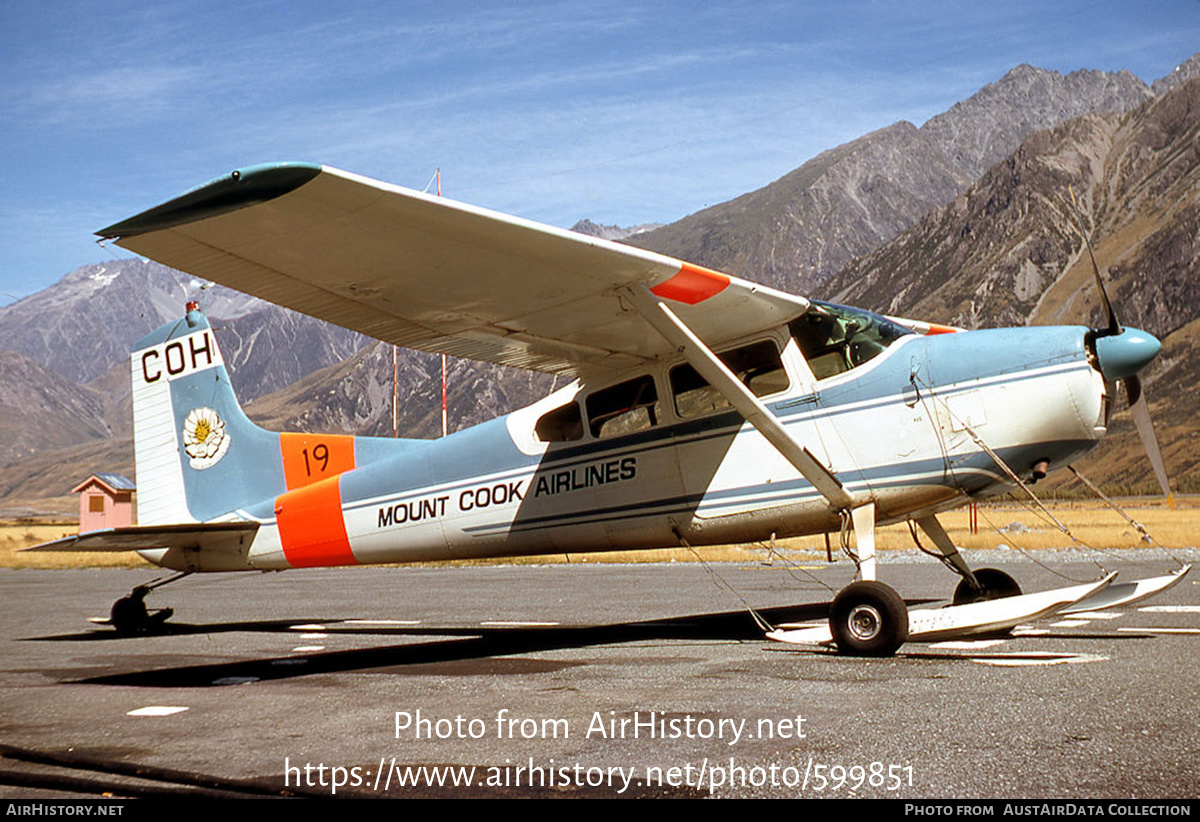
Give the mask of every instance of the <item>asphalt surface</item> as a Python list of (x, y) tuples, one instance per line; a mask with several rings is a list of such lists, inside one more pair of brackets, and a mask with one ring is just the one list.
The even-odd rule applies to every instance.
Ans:
[[(775, 564), (699, 564), (316, 570), (277, 574), (194, 576), (152, 593), (147, 603), (176, 608), (166, 635), (122, 638), (85, 620), (155, 574), (150, 570), (0, 571), (0, 797), (167, 796), (331, 795), (350, 796), (718, 796), (956, 798), (1193, 798), (1200, 795), (1198, 692), (1200, 676), (1200, 571), (1153, 600), (1096, 616), (1039, 623), (1009, 639), (962, 644), (906, 644), (894, 659), (870, 660), (765, 641), (742, 599), (774, 624), (817, 614), (854, 570), (844, 562), (807, 571)], [(1046, 568), (1013, 554), (972, 555), (972, 563), (1002, 566), (1030, 592), (1098, 577), (1096, 566), (1069, 552), (1038, 552)], [(924, 556), (887, 554), (880, 575), (909, 600), (946, 598), (958, 579)], [(1177, 565), (1156, 551), (1113, 554), (1103, 561), (1124, 580), (1167, 573)]]

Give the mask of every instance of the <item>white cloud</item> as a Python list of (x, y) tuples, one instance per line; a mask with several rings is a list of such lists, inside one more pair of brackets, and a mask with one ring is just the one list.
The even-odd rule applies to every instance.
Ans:
[[(824, 150), (902, 118), (918, 124), (1023, 61), (1063, 70), (1098, 64), (1109, 69), (1129, 56), (1144, 77), (1157, 58), (1163, 75), (1197, 43), (1196, 3), (1165, 2), (1133, 11), (1102, 0), (1086, 16), (1067, 4), (964, 6), (956, 2), (808, 4), (561, 3), (321, 4), (300, 0), (249, 5), (206, 1), (142, 4), (15, 4), (0, 38), (0, 62), (8, 82), (0, 90), (0, 194), (29, 250), (20, 267), (39, 249), (50, 271), (61, 273), (96, 256), (67, 260), (53, 208), (88, 232), (240, 165), (273, 160), (316, 160), (418, 188), (442, 165), (448, 195), (565, 226), (583, 215), (608, 222), (666, 221), (766, 184)], [(0, 271), (19, 265), (11, 253)], [(51, 32), (35, 42), (27, 31)]]

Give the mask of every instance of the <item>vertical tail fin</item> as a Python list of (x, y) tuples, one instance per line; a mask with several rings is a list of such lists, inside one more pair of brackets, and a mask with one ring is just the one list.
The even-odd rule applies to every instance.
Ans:
[(363, 464), (404, 454), (420, 441), (346, 435), (266, 432), (245, 415), (235, 396), (213, 329), (194, 303), (190, 303), (185, 317), (159, 328), (135, 344), (131, 357), (135, 457), (138, 486), (138, 520), (142, 526), (250, 518), (273, 520), (279, 496), (341, 474)]
[(189, 303), (186, 316), (151, 333), (135, 345), (131, 359), (135, 457), (138, 483), (138, 519), (141, 526), (205, 521), (270, 498), (287, 490), (279, 434), (267, 432), (248, 420), (238, 403), (212, 329), (194, 303)]

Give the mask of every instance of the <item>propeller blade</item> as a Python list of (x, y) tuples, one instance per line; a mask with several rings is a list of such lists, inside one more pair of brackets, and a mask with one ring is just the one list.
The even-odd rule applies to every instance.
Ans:
[(1076, 214), (1080, 221), (1079, 230), (1088, 252), (1091, 262), (1095, 279), (1103, 306), (1108, 319), (1108, 326), (1104, 333), (1109, 334), (1120, 334), (1120, 326), (1108, 296), (1088, 235), (1083, 231), (1080, 211), (1072, 188), (1069, 184), (1069, 191)]
[(1132, 414), (1140, 437), (1163, 493), (1167, 499), (1170, 509), (1174, 510), (1174, 500), (1159, 445), (1154, 430), (1147, 403), (1137, 376), (1131, 376), (1124, 380)]
[(1135, 329), (1122, 330), (1108, 295), (1089, 237), (1083, 229), (1081, 212), (1072, 187), (1068, 188), (1077, 219), (1077, 226), (1087, 249), (1097, 287), (1108, 321), (1107, 329), (1097, 331), (1095, 343), (1102, 374), (1108, 379), (1121, 376), (1138, 433), (1163, 493), (1170, 507), (1174, 511), (1174, 501), (1161, 452), (1137, 372), (1147, 364), (1159, 351), (1158, 341), (1151, 336)]

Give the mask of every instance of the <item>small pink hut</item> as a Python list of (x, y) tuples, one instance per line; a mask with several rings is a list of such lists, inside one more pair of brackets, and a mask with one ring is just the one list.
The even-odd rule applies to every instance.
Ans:
[(133, 481), (121, 474), (115, 473), (95, 473), (72, 490), (80, 495), (79, 533), (132, 525), (133, 517), (133, 494), (136, 489)]

